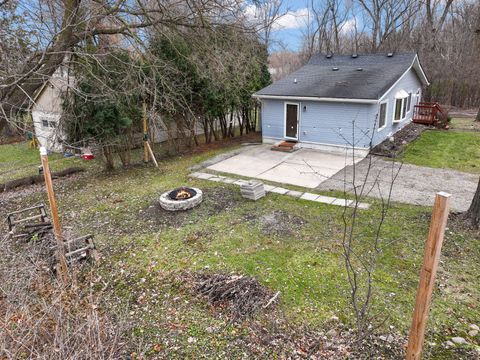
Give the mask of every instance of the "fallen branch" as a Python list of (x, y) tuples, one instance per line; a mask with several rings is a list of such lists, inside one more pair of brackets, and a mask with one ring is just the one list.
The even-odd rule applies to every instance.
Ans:
[[(13, 189), (23, 186), (44, 183), (44, 175), (34, 175), (6, 182), (7, 183), (0, 184), (0, 193)], [(84, 168), (76, 167), (72, 167), (58, 172), (52, 173), (52, 178), (54, 179), (63, 177), (71, 175), (76, 173), (85, 171)]]
[(279, 295), (280, 293), (280, 291), (277, 291), (274, 295), (268, 302), (267, 304), (262, 307), (265, 309), (273, 303)]

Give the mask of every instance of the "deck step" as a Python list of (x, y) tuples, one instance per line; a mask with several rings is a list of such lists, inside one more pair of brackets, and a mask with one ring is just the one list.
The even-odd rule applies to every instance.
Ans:
[(295, 147), (296, 143), (297, 142), (287, 141), (282, 141), (282, 142), (271, 147), (271, 150), (277, 151), (288, 152), (293, 152), (297, 150)]

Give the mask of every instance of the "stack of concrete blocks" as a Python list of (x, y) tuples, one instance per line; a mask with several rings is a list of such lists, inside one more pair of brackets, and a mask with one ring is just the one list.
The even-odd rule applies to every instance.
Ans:
[(265, 193), (264, 185), (262, 182), (254, 180), (249, 180), (251, 181), (246, 181), (244, 182), (240, 185), (241, 191), (242, 196), (245, 198), (250, 199), (255, 201), (265, 196), (266, 192)]

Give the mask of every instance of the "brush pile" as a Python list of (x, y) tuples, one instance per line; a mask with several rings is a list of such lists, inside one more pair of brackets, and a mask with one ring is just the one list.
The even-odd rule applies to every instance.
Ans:
[(278, 297), (279, 293), (272, 294), (270, 290), (261, 285), (255, 278), (243, 275), (202, 273), (194, 275), (194, 282), (193, 291), (198, 294), (207, 299), (208, 303), (216, 308), (224, 309), (229, 313), (232, 322), (252, 317), (261, 309), (269, 307)]

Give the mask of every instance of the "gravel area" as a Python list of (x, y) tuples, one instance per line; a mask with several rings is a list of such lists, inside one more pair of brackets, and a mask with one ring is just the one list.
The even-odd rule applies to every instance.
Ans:
[[(372, 166), (368, 181), (369, 195), (375, 197), (387, 197), (392, 179), (392, 173), (394, 174), (401, 168), (392, 191), (392, 200), (417, 205), (432, 206), (436, 192), (443, 191), (453, 194), (451, 209), (458, 211), (466, 211), (470, 205), (478, 183), (478, 175), (470, 174), (448, 169), (430, 168), (407, 164), (394, 163), (380, 157), (372, 156)], [(353, 192), (353, 165), (347, 167), (319, 185), (317, 190), (343, 190), (345, 179), (347, 192)], [(365, 178), (369, 165), (369, 158), (367, 158), (356, 164), (356, 186), (361, 186)]]

